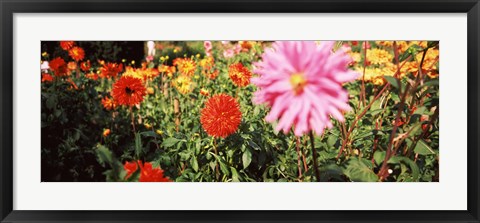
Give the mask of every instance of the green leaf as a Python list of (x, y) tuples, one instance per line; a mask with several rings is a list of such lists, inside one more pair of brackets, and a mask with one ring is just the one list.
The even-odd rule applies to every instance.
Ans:
[(332, 134), (330, 134), (327, 139), (327, 144), (330, 148), (334, 146), (337, 141), (338, 137)]
[(53, 95), (49, 95), (51, 96), (47, 98), (46, 102), (46, 106), (49, 110), (50, 109), (54, 108), (57, 103), (57, 97)]
[(139, 133), (144, 136), (151, 137), (158, 137), (158, 134), (156, 132), (152, 131), (147, 131)]
[[(215, 157), (216, 161), (217, 163), (218, 161), (221, 170), (225, 175), (229, 175), (229, 169), (227, 165), (226, 165), (221, 157), (212, 153), (211, 154)], [(211, 165), (212, 170), (214, 170), (215, 166), (214, 162), (212, 167)]]
[(427, 108), (424, 106), (420, 106), (422, 107), (418, 107), (413, 114), (417, 114), (421, 115), (425, 113), (426, 110), (427, 112)]
[(373, 135), (373, 131), (367, 131), (369, 132), (364, 132), (360, 133), (353, 138), (355, 139), (362, 139)]
[(195, 144), (195, 152), (194, 150), (196, 156), (197, 155), (200, 153), (201, 147), (201, 141), (202, 140), (198, 139)]
[(321, 173), (320, 179), (323, 181), (328, 181), (329, 179), (333, 179), (337, 180), (344, 181), (343, 176), (343, 172), (341, 167), (333, 163), (332, 164), (328, 164), (320, 167), (320, 175)]
[(54, 115), (55, 117), (59, 117), (62, 113), (62, 110), (58, 109), (54, 110)]
[(198, 162), (195, 156), (193, 156), (190, 161), (192, 167), (195, 172), (198, 172), (198, 167), (199, 169)]
[(379, 165), (384, 161), (386, 153), (385, 151), (376, 151), (374, 154), (374, 159), (376, 164)]
[(419, 88), (424, 87), (433, 86), (437, 86), (439, 85), (439, 81), (438, 79), (434, 79), (426, 82), (421, 86), (419, 86)]
[(377, 109), (373, 110), (370, 110), (366, 113), (371, 115), (374, 116), (382, 112), (383, 111), (385, 110), (383, 109)]
[(428, 43), (427, 48), (431, 48), (436, 46), (440, 43), (437, 41), (428, 41)]
[(246, 149), (242, 156), (243, 168), (246, 169), (250, 164), (252, 159), (252, 155), (249, 149)]
[(390, 95), (392, 100), (395, 102), (400, 102), (400, 98), (399, 97), (396, 93), (392, 92)]
[(416, 145), (414, 149), (414, 152), (419, 154), (422, 155), (429, 155), (436, 154), (434, 150), (423, 140), (419, 140)]
[(258, 147), (258, 144), (257, 144), (251, 140), (249, 140), (248, 143), (254, 150), (260, 150), (261, 149), (259, 145)]
[(170, 147), (174, 146), (174, 145), (180, 141), (180, 140), (176, 138), (171, 137), (166, 139), (162, 142), (162, 146), (167, 148)]
[(404, 52), (406, 53), (404, 53), (399, 56), (399, 60), (400, 62), (403, 61), (409, 57), (410, 55), (414, 56), (419, 52), (417, 51), (421, 51), (423, 48), (415, 44), (411, 46)]
[(142, 146), (141, 137), (139, 133), (136, 133), (135, 136), (135, 151), (137, 158), (140, 158), (142, 154)]
[(366, 182), (374, 182), (378, 181), (378, 177), (377, 176), (373, 171), (372, 169), (373, 167), (370, 161), (362, 158), (351, 158), (346, 169), (344, 170), (344, 174), (348, 177), (353, 181)]
[(113, 158), (112, 153), (109, 149), (102, 145), (97, 145), (97, 149), (95, 150), (97, 155), (97, 159), (101, 165), (105, 167), (105, 164), (107, 164), (111, 165), (113, 162)]
[(399, 83), (398, 79), (394, 77), (390, 76), (384, 76), (385, 79), (394, 87), (398, 89), (399, 87), (398, 83)]
[(229, 169), (227, 165), (222, 161), (219, 161), (221, 171), (226, 175), (229, 175)]
[(239, 181), (239, 176), (237, 170), (235, 168), (231, 167), (230, 168), (230, 169), (232, 173), (232, 181), (235, 182), (239, 182), (240, 180)]
[(388, 162), (390, 164), (399, 164), (403, 163), (407, 164), (410, 168), (411, 172), (412, 181), (418, 181), (420, 173), (420, 172), (419, 168), (415, 162), (410, 159), (406, 157), (400, 156), (394, 156), (390, 158)]

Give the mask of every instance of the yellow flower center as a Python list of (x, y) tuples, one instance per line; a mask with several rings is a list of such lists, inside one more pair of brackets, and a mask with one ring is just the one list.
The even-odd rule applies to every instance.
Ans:
[(290, 78), (290, 82), (295, 93), (296, 94), (300, 94), (303, 90), (307, 83), (307, 81), (304, 77), (303, 73), (293, 73)]

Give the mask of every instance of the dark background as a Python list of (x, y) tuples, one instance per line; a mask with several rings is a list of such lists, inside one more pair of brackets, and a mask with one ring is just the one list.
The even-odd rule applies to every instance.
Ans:
[[(96, 65), (98, 59), (104, 60), (107, 62), (115, 62), (119, 63), (123, 59), (129, 62), (133, 60), (139, 62), (144, 59), (145, 53), (145, 41), (75, 41), (75, 44), (83, 48), (85, 52), (85, 60), (91, 60), (92, 65)], [(50, 60), (54, 58), (59, 56), (64, 58), (68, 57), (68, 52), (63, 50), (59, 45), (59, 41), (41, 41), (41, 52), (47, 52), (50, 56), (49, 55)]]

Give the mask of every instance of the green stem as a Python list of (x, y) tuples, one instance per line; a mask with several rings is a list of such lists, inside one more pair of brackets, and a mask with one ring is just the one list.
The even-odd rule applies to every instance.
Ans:
[(213, 138), (213, 142), (215, 155), (217, 156), (215, 170), (216, 180), (219, 181), (220, 174), (219, 169), (218, 153), (217, 148), (216, 138), (214, 136)]
[(320, 174), (318, 168), (317, 158), (318, 158), (317, 152), (315, 148), (314, 139), (313, 131), (310, 131), (309, 136), (310, 134), (310, 138), (312, 150), (313, 159), (314, 169), (317, 181), (320, 182)]
[(134, 106), (130, 106), (129, 111), (130, 109), (131, 120), (133, 129), (133, 133), (135, 136), (136, 132), (134, 117), (133, 111), (132, 107)]

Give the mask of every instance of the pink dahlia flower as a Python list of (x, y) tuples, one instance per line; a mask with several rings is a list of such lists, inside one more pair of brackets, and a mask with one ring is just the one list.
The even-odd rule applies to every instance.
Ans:
[(211, 50), (212, 50), (212, 43), (209, 41), (204, 41), (204, 47), (207, 52)]
[(240, 44), (236, 44), (234, 48), (234, 50), (235, 54), (239, 54), (242, 49), (241, 45)]
[(234, 56), (234, 51), (231, 49), (226, 49), (225, 51), (224, 49), (223, 56), (226, 58), (230, 58)]
[(340, 121), (345, 121), (342, 112), (350, 110), (348, 103), (348, 92), (342, 87), (343, 83), (355, 80), (359, 74), (348, 69), (348, 64), (351, 60), (350, 56), (342, 50), (332, 51), (335, 42), (323, 41), (318, 45), (312, 41), (278, 41), (272, 44), (273, 49), (267, 49), (262, 56), (262, 60), (255, 64), (254, 73), (260, 75), (250, 80), (259, 88), (254, 95), (253, 102), (257, 104), (264, 103), (272, 107), (266, 118), (267, 123), (279, 120), (275, 130), (287, 133), (294, 126), (295, 135), (300, 136), (312, 130), (318, 135), (322, 134), (325, 128), (332, 128), (331, 116)]
[(151, 55), (150, 55), (146, 57), (146, 61), (148, 62), (153, 61), (154, 57)]

